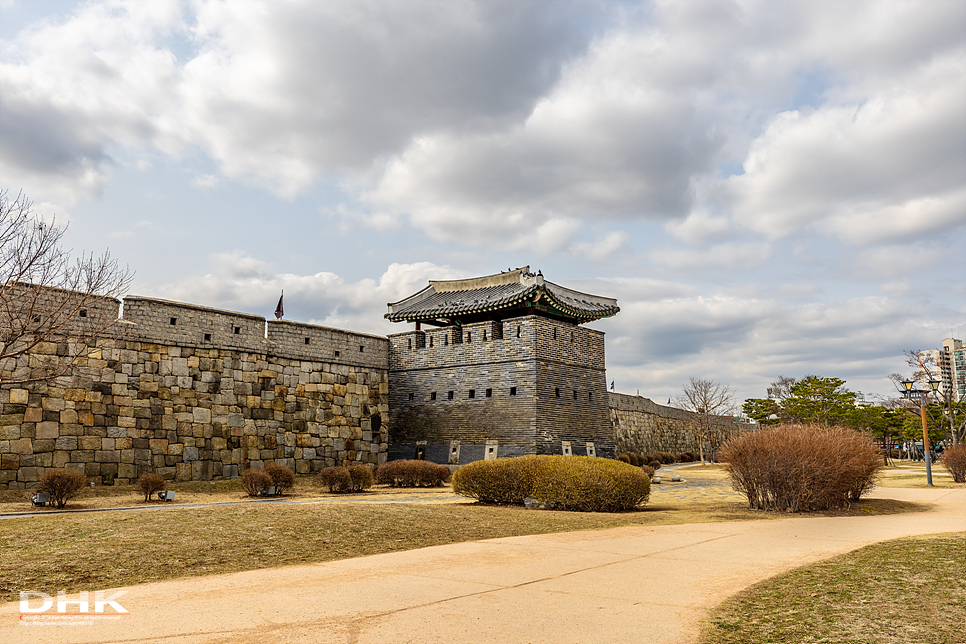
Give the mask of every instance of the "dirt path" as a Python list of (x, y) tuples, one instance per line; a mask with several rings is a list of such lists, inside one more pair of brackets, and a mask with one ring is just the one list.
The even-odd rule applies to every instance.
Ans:
[[(787, 520), (622, 528), (591, 532), (528, 536), (458, 544), (356, 559), (167, 582), (131, 587), (117, 601), (130, 613), (115, 619), (86, 619), (73, 626), (57, 625), (56, 602), (45, 621), (21, 616), (17, 602), (0, 606), (0, 641), (7, 643), (250, 643), (270, 641), (292, 643), (528, 643), (577, 644), (640, 641), (692, 642), (706, 613), (731, 594), (780, 572), (882, 540), (919, 534), (966, 530), (966, 490), (879, 489), (873, 495), (936, 504), (929, 512), (850, 518), (792, 518)], [(103, 615), (115, 617), (111, 607)], [(30, 621), (47, 626), (26, 626)]]

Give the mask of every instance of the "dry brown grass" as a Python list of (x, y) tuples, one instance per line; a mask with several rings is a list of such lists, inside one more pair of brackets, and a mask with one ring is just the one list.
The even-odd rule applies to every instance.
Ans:
[[(0, 598), (16, 599), (20, 590), (65, 589), (70, 592), (93, 588), (107, 588), (186, 577), (333, 560), (467, 541), (520, 535), (598, 529), (630, 525), (656, 525), (783, 518), (780, 514), (752, 510), (740, 502), (697, 503), (689, 501), (662, 501), (637, 511), (616, 514), (536, 511), (506, 506), (487, 506), (471, 503), (329, 503), (290, 504), (242, 503), (201, 508), (181, 508), (171, 505), (158, 512), (111, 512), (58, 514), (49, 516), (0, 519)], [(868, 500), (845, 510), (818, 515), (846, 516), (923, 510), (925, 506), (886, 500)], [(175, 484), (179, 498), (207, 486), (214, 490), (207, 498), (244, 499), (244, 494), (234, 482)], [(457, 501), (449, 490), (420, 489), (419, 496), (435, 495)], [(131, 502), (132, 490), (119, 497)], [(385, 490), (381, 498), (392, 498)]]
[(895, 540), (873, 545), (847, 554), (791, 571), (755, 585), (719, 606), (706, 623), (703, 641), (707, 644), (801, 644), (873, 643), (878, 644), (960, 644), (965, 641), (966, 601), (966, 532)]

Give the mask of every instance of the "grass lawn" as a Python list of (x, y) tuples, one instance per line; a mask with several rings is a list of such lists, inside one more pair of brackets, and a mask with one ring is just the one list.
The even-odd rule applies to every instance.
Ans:
[(847, 554), (788, 572), (755, 585), (719, 606), (706, 623), (703, 641), (707, 644), (962, 644), (966, 637), (966, 533), (951, 533), (896, 540), (875, 544)]
[[(878, 478), (878, 484), (883, 487), (904, 488), (926, 488), (926, 473), (924, 461), (917, 461), (893, 460), (890, 465), (880, 471)], [(958, 489), (966, 487), (966, 484), (955, 483), (949, 473), (944, 466), (938, 463), (932, 463), (932, 474), (934, 487), (941, 488)]]
[[(308, 479), (300, 479), (292, 499), (324, 502), (297, 504), (238, 503), (198, 508), (167, 506), (156, 511), (110, 512), (53, 514), (49, 516), (0, 519), (0, 601), (18, 599), (20, 590), (78, 590), (115, 587), (178, 578), (334, 560), (459, 542), (519, 535), (599, 529), (629, 525), (655, 525), (726, 521), (786, 519), (787, 514), (752, 510), (741, 500), (718, 500), (706, 492), (716, 484), (727, 485), (721, 467), (695, 468), (687, 474), (693, 485), (654, 487), (650, 503), (638, 511), (617, 514), (540, 511), (467, 503), (447, 488), (404, 490), (378, 489), (357, 499), (403, 500), (406, 495), (438, 496), (440, 502), (331, 503)], [(245, 498), (236, 481), (174, 484), (179, 501), (241, 501)], [(99, 488), (70, 503), (70, 507), (108, 507), (145, 505), (130, 488)], [(861, 500), (846, 510), (812, 514), (812, 516), (848, 516), (924, 510), (927, 506), (884, 499)], [(20, 492), (10, 491), (0, 497), (0, 512), (22, 512), (31, 508)]]

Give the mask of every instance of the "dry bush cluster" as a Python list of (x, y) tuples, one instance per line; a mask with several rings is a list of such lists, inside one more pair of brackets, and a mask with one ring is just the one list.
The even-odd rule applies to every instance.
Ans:
[(42, 475), (38, 490), (42, 493), (48, 493), (50, 504), (55, 504), (60, 508), (64, 508), (68, 500), (77, 496), (86, 488), (86, 476), (75, 470), (58, 468), (49, 470)]
[(295, 476), (291, 469), (284, 465), (273, 462), (265, 465), (262, 470), (271, 480), (271, 486), (275, 486), (277, 495), (281, 495), (286, 491), (292, 488), (295, 483)]
[(795, 512), (828, 509), (846, 506), (872, 487), (876, 473), (883, 466), (881, 453), (868, 436), (846, 428), (827, 428), (817, 425), (776, 425), (743, 434), (731, 440), (722, 448), (721, 455), (736, 490), (746, 495), (752, 508)]
[(338, 466), (325, 468), (319, 473), (318, 478), (319, 483), (328, 488), (330, 493), (341, 493), (360, 492), (368, 489), (372, 486), (374, 479), (372, 468), (361, 464), (353, 464), (346, 467)]
[(144, 495), (145, 502), (150, 500), (152, 494), (166, 490), (166, 482), (162, 477), (154, 473), (145, 473), (140, 476), (137, 481), (137, 485), (139, 489)]
[(376, 483), (389, 485), (393, 487), (432, 487), (444, 484), (451, 476), (450, 468), (423, 460), (396, 460), (388, 462), (377, 467), (375, 473)]
[(546, 507), (565, 510), (608, 512), (629, 510), (646, 503), (650, 492), (650, 476), (642, 469), (614, 460), (590, 457), (558, 456), (539, 455), (475, 462), (462, 466), (454, 475), (453, 492), (489, 503), (522, 504), (526, 498), (533, 497)]
[(272, 485), (272, 478), (262, 470), (246, 469), (241, 476), (241, 482), (249, 497), (255, 497), (259, 496), (263, 490)]
[(639, 467), (644, 466), (649, 466), (655, 469), (659, 469), (660, 465), (678, 463), (689, 463), (699, 460), (699, 456), (691, 452), (684, 452), (676, 455), (671, 453), (658, 451), (650, 454), (639, 454), (631, 452), (625, 452), (618, 455), (617, 460)]
[(959, 444), (946, 448), (942, 456), (939, 461), (950, 473), (955, 483), (966, 483), (966, 444)]

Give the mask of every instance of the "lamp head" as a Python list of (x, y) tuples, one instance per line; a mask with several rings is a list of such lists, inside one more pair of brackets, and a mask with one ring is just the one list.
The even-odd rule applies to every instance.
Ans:
[(939, 386), (942, 382), (939, 380), (933, 379), (929, 381), (929, 385), (932, 391), (935, 392), (937, 391)]
[(913, 386), (914, 382), (913, 380), (904, 380), (903, 379), (902, 384), (904, 388), (907, 392), (911, 391)]

